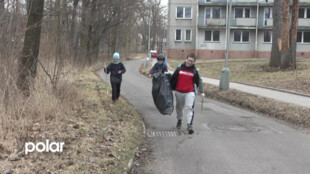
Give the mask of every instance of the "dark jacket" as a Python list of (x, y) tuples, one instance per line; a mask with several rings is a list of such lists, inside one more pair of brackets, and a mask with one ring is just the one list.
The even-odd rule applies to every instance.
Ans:
[[(110, 63), (106, 69), (107, 72), (105, 73), (109, 74), (111, 71), (110, 79), (111, 83), (121, 83), (122, 79), (122, 74), (126, 72), (126, 70), (124, 66), (121, 62), (120, 62), (116, 64), (114, 63)], [(121, 71), (121, 73), (118, 73), (118, 71)]]
[(151, 70), (150, 70), (149, 74), (151, 74), (151, 75), (158, 72), (167, 72), (168, 70), (167, 69), (167, 65), (163, 63), (161, 64), (155, 63)]
[[(203, 93), (203, 85), (202, 80), (199, 74), (199, 72), (194, 65), (190, 67), (186, 67), (185, 62), (184, 63), (177, 67), (177, 68), (174, 72), (171, 78), (170, 82), (172, 90), (176, 90), (176, 88), (178, 81), (179, 71), (182, 69), (188, 71), (190, 71), (194, 73), (193, 82), (194, 80), (194, 89), (197, 89), (199, 86), (199, 92), (202, 93)], [(197, 91), (192, 91), (195, 92)]]

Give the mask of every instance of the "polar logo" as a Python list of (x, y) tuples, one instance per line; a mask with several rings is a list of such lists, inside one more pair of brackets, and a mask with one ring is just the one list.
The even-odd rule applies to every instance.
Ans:
[(45, 145), (43, 142), (39, 142), (36, 144), (32, 142), (26, 142), (25, 145), (25, 153), (26, 155), (31, 152), (37, 151), (38, 152), (53, 152), (51, 153), (59, 152), (63, 152), (63, 147), (65, 143), (63, 142), (52, 142), (50, 143), (47, 139)]

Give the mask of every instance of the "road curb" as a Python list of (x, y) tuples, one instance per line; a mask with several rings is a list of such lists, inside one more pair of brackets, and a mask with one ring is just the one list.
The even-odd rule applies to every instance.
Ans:
[[(129, 171), (131, 171), (133, 166), (134, 160), (135, 157), (134, 157), (130, 159), (127, 166), (128, 167), (127, 171), (124, 172), (124, 174), (127, 174), (131, 172)], [(146, 129), (144, 121), (142, 119), (143, 133), (146, 137)], [(136, 154), (139, 150), (138, 146), (137, 149), (135, 153)], [(139, 115), (141, 116), (140, 113)]]

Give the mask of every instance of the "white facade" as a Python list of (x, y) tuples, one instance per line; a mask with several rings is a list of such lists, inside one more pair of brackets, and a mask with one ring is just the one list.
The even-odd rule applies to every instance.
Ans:
[[(228, 20), (228, 9), (229, 5), (228, 0), (170, 0), (168, 4), (169, 15), (168, 18), (168, 32), (167, 53), (169, 57), (178, 57), (180, 50), (182, 53), (195, 52), (200, 58), (223, 58), (226, 48), (226, 40), (227, 36), (226, 29), (226, 24)], [(273, 13), (272, 15), (273, 0), (259, 0), (259, 4), (256, 0), (232, 0), (231, 29), (229, 46), (234, 55), (242, 57), (269, 57), (272, 44), (272, 35)], [(299, 19), (298, 24), (299, 26), (297, 42), (297, 55), (301, 56), (310, 55), (310, 0), (301, 0), (300, 4)], [(181, 14), (183, 6), (183, 15)], [(189, 7), (191, 15), (189, 16)]]

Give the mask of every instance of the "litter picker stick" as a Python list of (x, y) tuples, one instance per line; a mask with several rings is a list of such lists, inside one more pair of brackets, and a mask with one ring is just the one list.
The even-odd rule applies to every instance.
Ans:
[[(107, 68), (107, 66), (105, 62), (104, 64), (104, 72), (106, 75), (106, 79), (108, 79)], [(109, 90), (107, 88), (107, 94), (109, 94)]]
[(106, 70), (107, 66), (105, 62), (104, 65), (104, 72), (106, 75), (107, 78), (107, 68)]
[(201, 97), (202, 98), (201, 101), (201, 112), (203, 109), (204, 97), (206, 95), (202, 94)]

